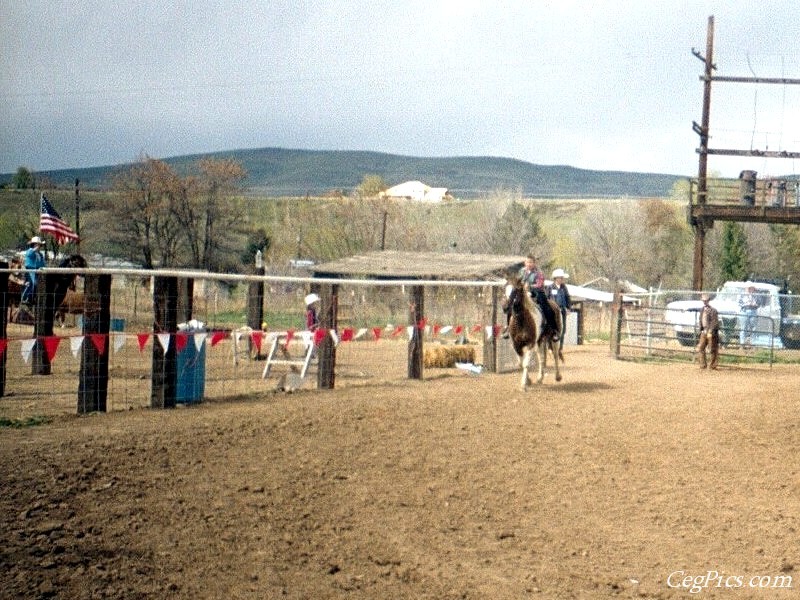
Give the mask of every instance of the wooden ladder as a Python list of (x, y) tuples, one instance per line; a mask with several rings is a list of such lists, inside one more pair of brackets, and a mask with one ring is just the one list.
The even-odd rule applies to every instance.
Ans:
[[(294, 335), (290, 341), (287, 333), (277, 333), (272, 336), (272, 340), (264, 369), (262, 375), (262, 379), (267, 378), (273, 365), (284, 365), (298, 367), (300, 368), (300, 377), (304, 378), (314, 354), (314, 344), (309, 332), (302, 332)], [(289, 355), (288, 344), (297, 342), (304, 344), (304, 349), (302, 358), (294, 358)], [(284, 358), (278, 358), (279, 351)]]

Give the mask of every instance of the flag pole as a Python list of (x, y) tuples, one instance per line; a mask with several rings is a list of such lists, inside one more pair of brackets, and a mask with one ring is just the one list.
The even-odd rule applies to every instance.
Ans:
[(80, 207), (79, 184), (79, 180), (77, 177), (75, 180), (75, 233), (79, 236), (75, 242), (76, 246), (76, 253), (80, 255)]

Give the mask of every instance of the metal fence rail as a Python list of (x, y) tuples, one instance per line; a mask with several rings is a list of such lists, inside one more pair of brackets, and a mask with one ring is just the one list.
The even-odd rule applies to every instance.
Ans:
[[(667, 307), (668, 303), (674, 300), (696, 300), (699, 305), (700, 292), (680, 291), (662, 291), (652, 294), (626, 294), (636, 298), (638, 303), (621, 306), (612, 324), (612, 329), (617, 328), (619, 332), (615, 353), (618, 357), (655, 358), (690, 362), (696, 359), (695, 347), (700, 335), (699, 312), (691, 311), (682, 312), (678, 322), (685, 324), (676, 328), (675, 310)], [(759, 314), (748, 318), (744, 313), (720, 313), (720, 363), (759, 364), (771, 365), (778, 361), (789, 362), (800, 361), (800, 350), (796, 349), (797, 340), (787, 338), (789, 334), (781, 327), (781, 315)], [(780, 306), (800, 306), (797, 302), (798, 296), (780, 294)]]

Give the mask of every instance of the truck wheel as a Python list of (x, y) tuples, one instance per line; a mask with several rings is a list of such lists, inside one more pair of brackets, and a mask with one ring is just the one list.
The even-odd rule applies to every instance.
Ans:
[(783, 333), (781, 337), (782, 342), (784, 347), (788, 349), (800, 349), (800, 330), (793, 329)]

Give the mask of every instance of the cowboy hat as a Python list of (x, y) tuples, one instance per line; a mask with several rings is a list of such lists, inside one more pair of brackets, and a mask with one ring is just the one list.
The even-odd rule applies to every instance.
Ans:
[(38, 244), (43, 246), (44, 242), (39, 236), (34, 236), (29, 240), (29, 245)]
[(559, 268), (556, 268), (552, 273), (552, 278), (554, 279), (560, 277), (567, 279), (569, 278), (569, 276), (563, 269)]
[(313, 293), (311, 293), (305, 296), (305, 302), (307, 306), (308, 306), (320, 300), (320, 298), (317, 294)]

